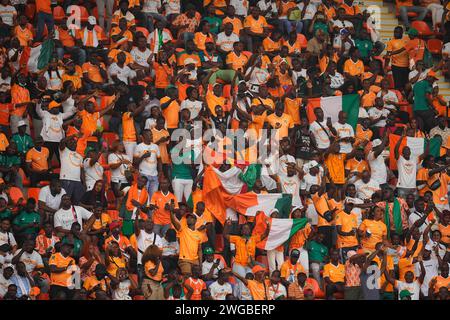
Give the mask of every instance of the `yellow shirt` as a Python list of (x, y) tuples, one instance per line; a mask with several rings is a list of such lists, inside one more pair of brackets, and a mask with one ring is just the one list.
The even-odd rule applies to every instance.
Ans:
[(325, 160), (325, 163), (329, 170), (331, 179), (332, 179), (334, 183), (339, 184), (344, 184), (345, 182), (345, 172), (344, 163), (346, 158), (346, 154), (332, 154), (330, 153)]
[(250, 255), (254, 260), (255, 256), (256, 245), (260, 240), (260, 235), (252, 235), (247, 241), (245, 238), (238, 236), (230, 236), (230, 243), (233, 243), (235, 246), (235, 263), (238, 263), (239, 265), (246, 266), (248, 265)]
[(259, 16), (258, 20), (257, 20), (250, 15), (244, 19), (244, 28), (249, 28), (252, 32), (260, 34), (264, 32), (264, 28), (268, 27), (267, 21), (266, 20), (263, 16)]
[(344, 64), (344, 71), (352, 76), (360, 76), (364, 71), (364, 64), (362, 60), (359, 60), (355, 62), (351, 59), (348, 59)]
[(281, 139), (288, 136), (288, 130), (294, 127), (294, 123), (291, 116), (285, 113), (283, 113), (281, 117), (279, 117), (274, 113), (267, 117), (267, 121), (271, 127), (275, 129), (279, 129), (279, 139)]
[[(408, 52), (405, 50), (400, 53), (391, 56), (391, 64), (395, 66), (402, 67), (408, 67), (409, 65), (409, 56)], [(387, 51), (396, 51), (400, 49), (405, 47), (407, 42), (409, 41), (408, 37), (405, 37), (401, 39), (391, 39), (387, 44), (386, 52)]]
[(340, 282), (345, 282), (345, 267), (344, 265), (340, 263), (336, 266), (331, 263), (327, 263), (323, 268), (323, 278), (327, 277), (329, 278), (331, 282), (335, 283)]
[[(353, 229), (357, 230), (356, 229), (358, 225), (358, 218), (356, 213), (352, 212), (348, 214), (343, 211), (339, 211), (336, 216), (336, 221), (335, 226), (341, 226), (341, 232), (349, 232)], [(343, 236), (339, 234), (337, 236), (337, 248), (346, 248), (351, 247), (358, 246), (358, 241), (356, 237), (356, 232), (355, 235), (349, 236)]]
[(202, 242), (202, 235), (200, 231), (190, 229), (189, 227), (181, 225), (181, 229), (178, 233), (180, 241), (180, 247), (179, 260), (198, 260), (198, 254), (199, 246)]
[(377, 243), (382, 242), (383, 237), (387, 236), (387, 228), (383, 221), (377, 221), (368, 219), (364, 219), (358, 229), (364, 232), (370, 231), (371, 235), (368, 239), (365, 235), (361, 240), (361, 244), (363, 248), (373, 251)]
[[(71, 285), (73, 281), (70, 281), (72, 275), (70, 271), (70, 266), (68, 271), (64, 271), (60, 273), (51, 273), (50, 276), (51, 284), (60, 286), (67, 287)], [(61, 253), (57, 252), (50, 257), (49, 262), (49, 266), (53, 265), (59, 268), (67, 267), (70, 264), (75, 265), (75, 261), (72, 257), (68, 256), (69, 257), (64, 257)]]
[[(180, 104), (175, 100), (170, 103), (170, 105), (166, 108), (161, 111), (163, 115), (166, 120), (166, 125), (168, 129), (174, 129), (178, 127), (179, 120)], [(167, 96), (160, 99), (160, 103), (161, 105), (169, 101), (171, 99)]]

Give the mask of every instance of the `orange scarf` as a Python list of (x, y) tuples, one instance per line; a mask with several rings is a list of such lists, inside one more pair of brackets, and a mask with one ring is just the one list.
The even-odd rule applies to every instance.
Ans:
[(138, 188), (136, 183), (129, 188), (128, 195), (126, 205), (127, 210), (131, 211), (134, 210), (135, 206), (131, 203), (132, 200), (136, 200), (142, 205), (147, 202), (148, 197), (148, 193), (145, 187), (140, 190)]

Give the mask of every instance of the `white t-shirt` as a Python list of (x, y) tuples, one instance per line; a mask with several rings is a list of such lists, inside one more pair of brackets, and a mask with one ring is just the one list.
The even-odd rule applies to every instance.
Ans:
[(178, 255), (179, 253), (179, 245), (178, 241), (170, 242), (165, 239), (165, 238), (162, 238), (162, 256)]
[(325, 120), (321, 123), (322, 127), (318, 124), (318, 121), (314, 121), (314, 122), (310, 124), (310, 129), (309, 129), (312, 133), (316, 141), (318, 149), (324, 149), (329, 147), (330, 146), (330, 142), (329, 135), (331, 135), (328, 126), (327, 128), (326, 120)]
[(3, 22), (8, 25), (11, 26), (13, 26), (14, 18), (17, 14), (17, 12), (14, 6), (9, 5), (3, 6), (5, 5), (0, 5), (0, 17), (1, 17)]
[(72, 206), (70, 209), (66, 210), (62, 208), (57, 211), (54, 216), (54, 227), (61, 227), (66, 230), (70, 230), (73, 223), (77, 221), (80, 225), (82, 231), (83, 225), (83, 220), (88, 220), (93, 214), (93, 213), (80, 206)]
[(314, 185), (320, 185), (322, 181), (323, 170), (314, 176), (310, 175), (312, 174), (307, 173), (304, 175), (302, 180), (300, 189), (303, 190), (309, 191), (311, 186)]
[(222, 285), (219, 284), (218, 281), (214, 281), (209, 287), (209, 291), (211, 292), (211, 297), (215, 300), (225, 300), (226, 296), (226, 295), (231, 294), (234, 292), (230, 283), (226, 282)]
[(180, 111), (184, 109), (188, 109), (190, 112), (191, 117), (189, 118), (192, 120), (198, 117), (199, 114), (202, 108), (202, 102), (197, 100), (193, 101), (189, 100), (191, 99), (185, 99), (187, 100), (183, 100), (180, 105)]
[(149, 65), (148, 60), (151, 55), (151, 51), (147, 48), (143, 52), (136, 47), (134, 47), (131, 51), (130, 53), (134, 61), (141, 66), (148, 67), (149, 67)]
[(40, 116), (42, 120), (42, 124), (41, 135), (44, 141), (53, 142), (59, 142), (65, 137), (65, 133), (63, 129), (63, 121), (68, 118), (72, 116), (75, 112), (74, 108), (70, 108), (67, 112), (59, 113), (55, 115), (47, 111), (42, 110), (41, 106), (39, 104), (36, 108), (36, 113)]
[[(31, 275), (31, 274), (37, 266), (43, 267), (44, 266), (43, 261), (41, 256), (37, 251), (33, 250), (34, 251), (30, 254), (24, 251), (20, 258), (20, 261), (24, 263), (26, 267), (27, 272)], [(17, 256), (20, 252), (20, 250), (17, 250), (15, 256)]]
[(153, 232), (148, 234), (145, 230), (141, 229), (138, 237), (137, 238), (138, 251), (137, 258), (139, 263), (141, 263), (141, 261), (143, 254), (148, 247), (153, 244), (157, 246), (161, 249), (163, 246), (162, 238), (157, 234)]
[(341, 87), (344, 84), (345, 80), (342, 74), (341, 74), (337, 72), (336, 71), (334, 75), (329, 74), (330, 82), (331, 80), (330, 87), (333, 89), (337, 89)]
[(96, 182), (100, 180), (103, 180), (103, 174), (104, 170), (102, 166), (97, 162), (92, 166), (91, 167), (89, 163), (91, 159), (90, 158), (86, 158), (83, 162), (86, 186), (86, 191), (88, 191), (92, 190)]
[[(428, 296), (429, 282), (430, 284), (431, 279), (437, 276), (438, 276), (438, 270), (439, 264), (437, 260), (432, 258), (431, 259), (427, 261), (423, 260), (423, 264), (425, 271), (425, 275), (421, 289), (422, 293), (426, 296)], [(415, 276), (418, 277), (420, 276), (420, 263), (416, 262), (414, 266), (415, 266)]]
[[(408, 218), (409, 226), (412, 227), (416, 221), (420, 220), (425, 214), (417, 212), (416, 210), (413, 210), (409, 216)], [(429, 223), (428, 219), (425, 219), (424, 223), (418, 227), (420, 232), (423, 233)]]
[(116, 63), (114, 61), (114, 63), (110, 65), (108, 69), (108, 73), (110, 78), (110, 83), (114, 85), (114, 82), (112, 78), (112, 76), (117, 76), (118, 79), (126, 84), (129, 84), (129, 79), (135, 78), (136, 76), (136, 72), (127, 66), (125, 64), (123, 68), (122, 68)]
[[(381, 110), (375, 107), (371, 107), (368, 111), (368, 114), (371, 119), (377, 119), (382, 116), (383, 116), (387, 117), (390, 113), (390, 111), (389, 110), (385, 108), (381, 109)], [(386, 119), (382, 119), (375, 123), (373, 126), (378, 127), (385, 127), (386, 125)]]
[(387, 182), (387, 170), (384, 158), (381, 153), (377, 158), (374, 157), (374, 153), (372, 150), (368, 155), (367, 159), (369, 163), (371, 169), (371, 173), (374, 180), (380, 184), (383, 184)]
[(358, 118), (361, 119), (365, 118), (369, 118), (369, 114), (368, 113), (364, 107), (360, 107), (359, 109)]
[(398, 171), (398, 180), (397, 187), (406, 188), (416, 188), (416, 180), (417, 168), (419, 157), (411, 155), (409, 160), (406, 160), (401, 154), (397, 161)]
[[(317, 7), (313, 4), (311, 3), (309, 3), (306, 8), (304, 18), (303, 16), (302, 20), (312, 20), (317, 11)], [(304, 7), (304, 3), (302, 2), (296, 5), (302, 11)]]
[(294, 175), (290, 177), (286, 176), (279, 176), (282, 190), (283, 193), (287, 193), (292, 194), (292, 206), (297, 206), (302, 208), (303, 206), (300, 196), (300, 188), (301, 182), (298, 176)]
[(287, 297), (287, 292), (285, 286), (280, 283), (276, 285), (269, 285), (268, 288), (268, 300), (275, 300), (280, 297), (282, 296)]
[[(202, 264), (202, 275), (204, 275), (208, 274), (211, 269), (213, 264), (216, 259), (214, 259), (213, 262), (209, 262), (205, 260)], [(213, 277), (216, 278), (217, 278), (218, 275), (218, 271), (224, 268), (222, 261), (219, 261), (219, 263), (218, 267), (214, 269), (213, 273)]]
[[(333, 124), (333, 126), (337, 132), (339, 138), (353, 137), (355, 136), (353, 127), (347, 123), (343, 124), (337, 122)], [(340, 142), (340, 152), (348, 154), (352, 151), (352, 144), (347, 142)]]
[(235, 14), (239, 16), (248, 16), (249, 2), (248, 0), (230, 0), (230, 2), (229, 4), (233, 6), (235, 9)]
[(63, 81), (62, 83), (62, 77), (64, 73), (64, 69), (59, 69), (58, 72), (54, 70), (52, 71), (45, 71), (44, 76), (47, 81), (47, 89), (52, 90), (60, 90), (62, 87)]
[(180, 4), (180, 0), (166, 0), (165, 2), (164, 0), (165, 6), (166, 16), (170, 14), (180, 14), (180, 10), (181, 6)]
[(373, 193), (379, 190), (380, 190), (380, 186), (379, 182), (378, 182), (372, 178), (371, 178), (368, 183), (363, 183), (362, 179), (358, 180), (355, 182), (355, 186), (357, 194), (357, 197), (364, 200), (367, 199), (371, 199)]
[(232, 32), (230, 36), (226, 36), (225, 32), (222, 32), (217, 35), (216, 45), (222, 50), (226, 52), (229, 52), (233, 50), (233, 45), (234, 43), (239, 41), (239, 36)]
[(75, 151), (72, 151), (66, 147), (64, 150), (60, 151), (61, 168), (60, 173), (60, 179), (62, 180), (81, 181), (81, 168), (83, 164), (83, 158), (80, 154)]
[(158, 9), (161, 8), (161, 0), (144, 0), (142, 1), (143, 5), (142, 12), (147, 13), (158, 13)]
[(159, 147), (155, 144), (152, 143), (148, 145), (144, 143), (140, 143), (135, 147), (134, 157), (140, 157), (146, 153), (150, 152), (152, 155), (147, 158), (143, 159), (139, 166), (139, 173), (150, 176), (158, 176), (157, 167), (157, 159), (160, 155)]
[(378, 92), (377, 97), (382, 97), (382, 98), (385, 103), (384, 108), (391, 109), (389, 110), (394, 110), (396, 109), (394, 105), (390, 104), (386, 104), (386, 101), (389, 101), (398, 102), (398, 98), (394, 91), (389, 90), (388, 93), (387, 93), (382, 96), (382, 91)]
[(9, 244), (12, 247), (17, 245), (17, 243), (15, 239), (13, 234), (10, 232), (4, 232), (0, 231), (0, 246), (5, 244)]
[[(125, 164), (121, 164), (118, 168), (114, 169), (111, 169), (111, 181), (116, 183), (120, 182), (124, 183), (128, 182), (125, 176), (125, 171), (129, 169), (129, 165)], [(111, 164), (117, 163), (121, 160), (127, 160), (131, 162), (132, 161), (127, 154), (122, 154), (111, 153), (108, 157), (108, 163)]]
[(3, 275), (3, 269), (0, 269), (0, 298), (4, 298), (3, 297), (6, 293), (9, 285), (14, 283), (10, 280), (12, 279), (6, 279)]
[[(357, 222), (358, 228), (362, 221), (362, 209), (360, 208), (354, 208), (353, 207), (352, 212), (356, 214), (358, 219)], [(345, 199), (346, 202), (356, 204), (363, 204), (364, 202), (363, 200), (359, 198), (355, 198), (349, 197), (347, 196)]]
[[(399, 293), (404, 290), (407, 290), (412, 294), (411, 299), (412, 300), (419, 300), (420, 290), (420, 285), (417, 280), (411, 283), (403, 282), (405, 281), (396, 280), (396, 289), (397, 287)], [(400, 301), (400, 297), (399, 295), (399, 299)]]
[(270, 75), (268, 71), (264, 69), (257, 67), (255, 67), (252, 71), (252, 68), (249, 68), (246, 73), (246, 77), (247, 76), (252, 72), (250, 76), (249, 81), (248, 80), (249, 85), (258, 85), (258, 86), (266, 83), (270, 77)]
[(272, 0), (273, 1), (260, 0), (259, 2), (258, 0), (257, 7), (262, 11), (260, 12), (264, 12), (270, 8), (270, 9), (267, 14), (266, 17), (270, 17), (273, 15), (271, 14), (276, 14), (278, 11), (276, 2)]
[(52, 209), (57, 210), (60, 208), (61, 200), (62, 196), (66, 194), (66, 192), (62, 187), (60, 193), (53, 196), (50, 189), (50, 186), (44, 186), (46, 187), (42, 187), (39, 193), (39, 197), (38, 200), (43, 202), (49, 207)]

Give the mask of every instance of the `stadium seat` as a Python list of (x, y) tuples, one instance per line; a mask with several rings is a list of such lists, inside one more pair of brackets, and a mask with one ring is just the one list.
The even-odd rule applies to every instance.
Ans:
[(17, 204), (20, 199), (24, 199), (25, 198), (20, 188), (16, 187), (10, 187), (9, 192), (9, 196), (14, 204)]
[(24, 187), (28, 187), (30, 186), (30, 182), (29, 178), (25, 175), (25, 173), (22, 168), (19, 168), (18, 173), (22, 179), (22, 183)]
[(222, 234), (217, 234), (216, 237), (215, 245), (216, 249), (216, 252), (222, 252), (224, 248), (224, 243)]
[(65, 16), (65, 14), (64, 9), (60, 6), (55, 6), (53, 10), (53, 14), (54, 20), (58, 22), (63, 20)]
[(28, 199), (32, 198), (36, 200), (36, 204), (38, 201), (39, 195), (41, 188), (30, 187), (27, 191), (27, 195)]
[(99, 7), (95, 6), (92, 11), (92, 14), (98, 21), (99, 17), (98, 12), (98, 8)]
[(429, 39), (427, 42), (427, 47), (430, 52), (431, 53), (437, 55), (441, 54), (442, 50), (443, 42), (439, 39)]
[(90, 15), (86, 7), (82, 6), (75, 5), (71, 5), (69, 9), (71, 10), (69, 11), (70, 15), (74, 14), (75, 10), (76, 10), (75, 7), (79, 7), (80, 11), (80, 19), (82, 23), (86, 23)]
[(421, 37), (427, 37), (433, 35), (434, 33), (430, 28), (426, 22), (422, 21), (414, 21), (411, 23), (411, 27), (416, 29)]

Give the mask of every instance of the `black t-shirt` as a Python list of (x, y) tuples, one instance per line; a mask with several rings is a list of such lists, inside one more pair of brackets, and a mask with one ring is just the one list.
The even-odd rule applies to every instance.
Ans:
[[(312, 143), (311, 138), (309, 135), (302, 133), (302, 131), (301, 130), (297, 130), (295, 134), (296, 148), (295, 147), (296, 158), (305, 159), (305, 160), (309, 160), (313, 157), (312, 156), (313, 151), (311, 147)], [(301, 142), (301, 146), (297, 146), (297, 144), (300, 144)]]

